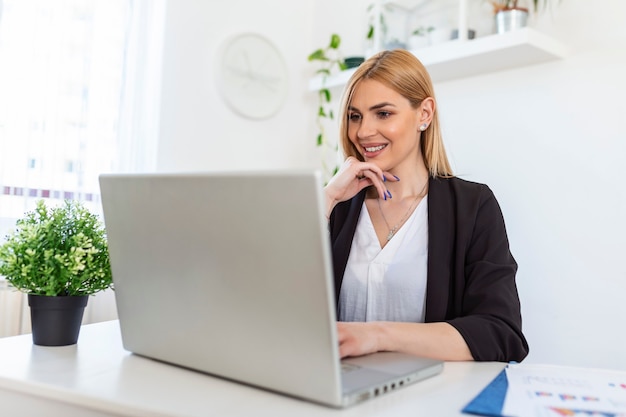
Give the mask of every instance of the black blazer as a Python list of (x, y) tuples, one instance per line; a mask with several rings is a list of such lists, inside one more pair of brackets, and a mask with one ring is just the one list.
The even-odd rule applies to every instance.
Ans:
[[(486, 185), (471, 182), (457, 178), (431, 178), (429, 182), (428, 203), (428, 254), (426, 308), (425, 322), (447, 322), (456, 328), (465, 340), (474, 359), (478, 361), (521, 361), (528, 353), (528, 345), (521, 329), (520, 303), (515, 282), (517, 265), (510, 251), (503, 216), (493, 193)], [(355, 230), (365, 196), (365, 189), (357, 196), (336, 206), (329, 220), (337, 301)]]

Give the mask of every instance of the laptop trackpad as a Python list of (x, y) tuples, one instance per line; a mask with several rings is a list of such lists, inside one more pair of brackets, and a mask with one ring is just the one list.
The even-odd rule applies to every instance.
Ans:
[(343, 358), (342, 364), (354, 365), (363, 368), (373, 369), (393, 375), (400, 376), (410, 374), (421, 369), (426, 369), (440, 363), (441, 361), (425, 358), (418, 357), (398, 352), (377, 352), (377, 353), (356, 357)]

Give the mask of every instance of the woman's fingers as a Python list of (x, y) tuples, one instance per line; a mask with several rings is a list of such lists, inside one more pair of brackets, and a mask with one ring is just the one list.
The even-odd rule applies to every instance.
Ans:
[(361, 171), (363, 177), (368, 179), (367, 185), (364, 186), (359, 189), (360, 190), (368, 186), (373, 185), (377, 190), (379, 198), (386, 200), (393, 197), (387, 188), (385, 183), (388, 181), (393, 182), (399, 181), (399, 178), (392, 174), (388, 172), (384, 172), (379, 168), (373, 164), (370, 164), (376, 168), (372, 169), (365, 169)]
[(337, 325), (339, 348), (340, 357), (354, 356), (358, 356), (378, 351), (373, 333), (368, 323), (346, 322), (338, 322)]
[(400, 180), (395, 176), (387, 171), (383, 172), (376, 164), (369, 162), (362, 162), (353, 157), (348, 157), (337, 173), (329, 182), (326, 187), (325, 191), (327, 202), (327, 218), (337, 203), (351, 199), (362, 190), (370, 186), (374, 186), (379, 197), (384, 200), (392, 198), (392, 194), (388, 191), (385, 183), (388, 181), (394, 182)]
[(391, 196), (386, 188), (384, 184), (384, 180), (382, 176), (382, 170), (380, 173), (371, 171), (366, 169), (363, 173), (364, 177), (369, 178), (369, 185), (373, 185), (377, 190), (378, 194), (380, 198), (385, 200)]
[[(347, 168), (346, 170), (359, 180), (359, 191), (368, 186), (375, 185), (382, 199), (386, 196), (384, 184), (385, 179), (382, 171), (375, 163), (364, 162), (360, 161), (353, 157), (348, 157), (344, 166)], [(362, 181), (367, 178), (368, 181)]]

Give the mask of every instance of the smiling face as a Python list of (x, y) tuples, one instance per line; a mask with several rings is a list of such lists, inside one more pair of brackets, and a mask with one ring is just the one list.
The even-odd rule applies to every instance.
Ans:
[(355, 87), (348, 109), (347, 131), (349, 139), (365, 160), (376, 163), (383, 170), (392, 171), (400, 169), (404, 165), (412, 165), (423, 164), (420, 148), (420, 126), (424, 121), (424, 108), (426, 101), (422, 102), (417, 109), (412, 107), (408, 99), (380, 82), (370, 79), (364, 79)]
[[(446, 154), (440, 127), (434, 91), (430, 77), (425, 67), (412, 53), (403, 49), (382, 51), (370, 57), (358, 67), (348, 81), (342, 100), (340, 124), (340, 142), (345, 158), (353, 157), (359, 160), (368, 159), (382, 165), (383, 159), (387, 160), (393, 147), (394, 155), (402, 153), (396, 152), (397, 146), (389, 146), (400, 132), (391, 133), (386, 126), (390, 126), (400, 119), (404, 120), (405, 115), (389, 114), (381, 113), (381, 117), (391, 116), (386, 119), (379, 119), (377, 124), (380, 146), (388, 145), (377, 155), (375, 149), (366, 157), (364, 148), (360, 145), (360, 141), (365, 143), (366, 129), (359, 140), (357, 123), (362, 123), (365, 130), (373, 113), (368, 109), (386, 100), (400, 108), (402, 113), (412, 106), (419, 120), (418, 131), (407, 129), (405, 139), (414, 134), (416, 138), (421, 126), (427, 126), (416, 141), (416, 153), (410, 155), (418, 158), (418, 165), (425, 168), (433, 177), (452, 177), (453, 173)], [(358, 113), (363, 117), (359, 122), (358, 117), (353, 121), (347, 116), (351, 113)], [(412, 104), (407, 107), (407, 101)]]

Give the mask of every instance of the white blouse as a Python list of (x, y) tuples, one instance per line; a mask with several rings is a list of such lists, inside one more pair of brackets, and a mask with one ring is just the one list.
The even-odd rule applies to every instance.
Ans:
[(360, 214), (340, 291), (338, 315), (339, 321), (375, 321), (424, 322), (428, 255), (428, 230), (427, 197), (426, 195), (405, 223), (382, 249), (379, 242), (365, 203)]

